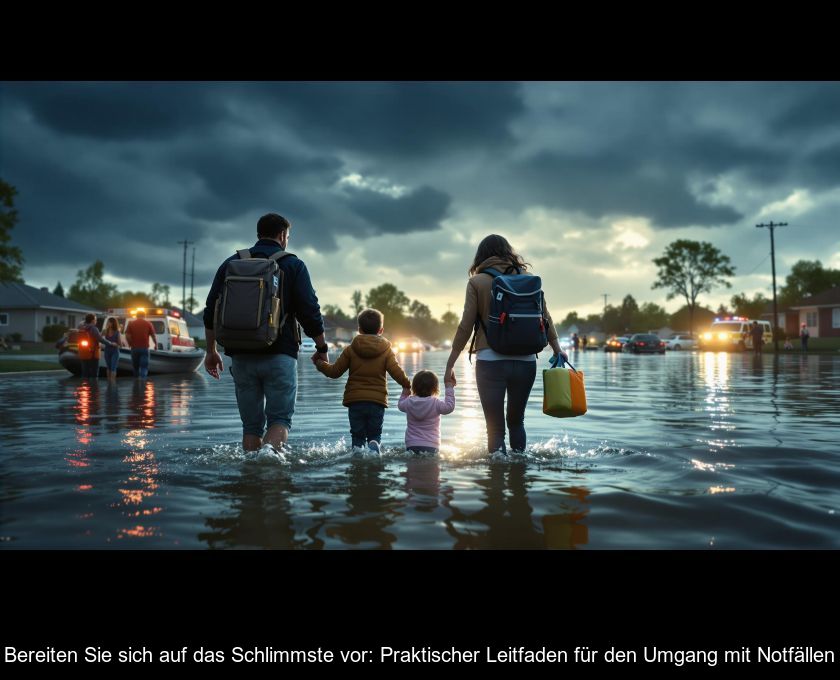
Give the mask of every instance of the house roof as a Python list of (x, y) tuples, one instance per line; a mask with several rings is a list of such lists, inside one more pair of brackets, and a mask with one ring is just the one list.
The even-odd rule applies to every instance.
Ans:
[(840, 305), (840, 286), (836, 286), (811, 296), (803, 298), (795, 304), (790, 306), (791, 309), (799, 309), (807, 307), (822, 306), (835, 306)]
[(352, 321), (339, 321), (335, 319), (335, 317), (328, 315), (322, 315), (323, 320), (326, 328), (343, 328), (352, 331), (356, 331), (356, 324)]
[(8, 282), (1, 282), (0, 287), (0, 309), (54, 309), (79, 312), (100, 312), (101, 310), (86, 305), (25, 284)]

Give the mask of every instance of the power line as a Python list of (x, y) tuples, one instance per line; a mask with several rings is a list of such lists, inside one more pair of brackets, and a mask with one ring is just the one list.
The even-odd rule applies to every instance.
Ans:
[(788, 223), (773, 223), (772, 221), (768, 224), (763, 224), (756, 225), (756, 228), (768, 228), (770, 233), (771, 241), (771, 252), (773, 299), (773, 321), (772, 325), (773, 331), (774, 350), (778, 356), (778, 335), (777, 331), (778, 321), (776, 283), (775, 258), (774, 233), (775, 228), (788, 226)]
[(189, 312), (192, 313), (193, 311), (194, 295), (194, 284), (195, 262), (195, 247), (193, 247), (192, 252), (192, 258), (191, 281), (191, 292), (190, 299)]
[(182, 302), (181, 309), (184, 310), (186, 309), (186, 268), (187, 248), (188, 244), (193, 244), (194, 242), (189, 241), (185, 239), (184, 241), (178, 241), (179, 244), (183, 244), (183, 257), (182, 280)]
[(745, 276), (748, 276), (755, 272), (759, 266), (760, 266), (770, 257), (771, 253), (769, 251), (764, 258)]

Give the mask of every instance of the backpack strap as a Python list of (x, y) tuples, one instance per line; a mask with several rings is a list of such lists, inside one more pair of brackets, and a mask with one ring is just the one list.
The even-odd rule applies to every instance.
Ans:
[(249, 249), (240, 249), (242, 250), (237, 250), (237, 254), (239, 255), (240, 259), (251, 259), (252, 257)]
[(268, 257), (267, 259), (271, 260), (278, 261), (284, 257), (290, 255), (295, 255), (292, 253), (284, 250), (280, 250)]
[(472, 338), (468, 352), (468, 358), (471, 365), (471, 357), (474, 352), (478, 327), (481, 327), (484, 332), (486, 337), (487, 333), (486, 328), (481, 317), (477, 313), (476, 320), (474, 326)]

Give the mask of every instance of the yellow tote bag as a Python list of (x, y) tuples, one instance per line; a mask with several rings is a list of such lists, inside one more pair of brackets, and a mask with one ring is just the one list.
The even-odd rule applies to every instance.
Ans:
[(543, 370), (544, 395), (543, 412), (548, 415), (555, 417), (573, 417), (585, 414), (587, 409), (583, 372), (575, 370), (569, 363), (569, 368), (557, 367)]

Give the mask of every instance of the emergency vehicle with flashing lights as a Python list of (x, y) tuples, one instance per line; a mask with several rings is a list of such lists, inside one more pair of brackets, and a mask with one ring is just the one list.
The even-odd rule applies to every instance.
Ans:
[[(130, 348), (125, 337), (125, 332), (129, 322), (136, 318), (139, 311), (144, 311), (146, 320), (153, 325), (157, 342), (156, 346), (149, 338), (149, 374), (187, 373), (193, 372), (203, 363), (205, 351), (196, 347), (195, 342), (190, 336), (186, 323), (178, 310), (160, 307), (111, 308), (98, 317), (97, 325), (101, 332), (109, 316), (117, 320), (121, 335), (121, 346), (117, 372), (119, 376), (133, 374)], [(81, 365), (78, 356), (78, 328), (68, 331), (67, 340), (59, 350), (59, 362), (68, 370), (78, 376), (81, 372)], [(101, 352), (99, 374), (106, 375), (104, 352)]]
[[(702, 350), (736, 350), (741, 351), (753, 348), (753, 340), (751, 332), (753, 320), (738, 316), (716, 317), (710, 328), (698, 335), (698, 347)], [(755, 320), (763, 330), (762, 336), (763, 344), (772, 343), (772, 330), (770, 322), (766, 320)]]

